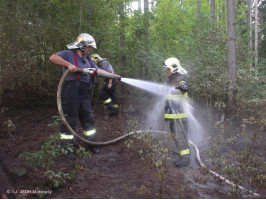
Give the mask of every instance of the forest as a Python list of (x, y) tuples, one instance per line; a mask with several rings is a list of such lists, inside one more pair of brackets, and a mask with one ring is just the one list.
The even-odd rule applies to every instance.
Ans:
[[(255, 198), (265, 198), (265, 128), (266, 32), (266, 0), (260, 0), (76, 0), (54, 0), (36, 1), (2, 0), (0, 6), (0, 147), (0, 194), (2, 198)], [(123, 77), (159, 83), (164, 83), (168, 79), (162, 68), (163, 63), (167, 58), (174, 57), (178, 58), (183, 68), (188, 71), (186, 78), (189, 88), (189, 96), (195, 109), (195, 116), (203, 128), (200, 142), (195, 141), (199, 147), (202, 159), (207, 166), (236, 184), (229, 186), (210, 174), (206, 169), (199, 166), (195, 158), (190, 167), (179, 169), (170, 164), (171, 157), (165, 146), (159, 147), (149, 135), (137, 135), (107, 146), (103, 146), (99, 155), (93, 154), (85, 149), (83, 144), (78, 144), (75, 150), (79, 158), (72, 162), (62, 158), (63, 151), (58, 144), (57, 132), (61, 122), (56, 103), (58, 84), (62, 74), (62, 68), (49, 61), (51, 55), (66, 49), (66, 45), (74, 41), (80, 33), (88, 33), (94, 37), (98, 48), (94, 52), (109, 60), (117, 74)], [(144, 122), (150, 115), (149, 109), (155, 105), (153, 95), (119, 81), (117, 89), (119, 104), (119, 115), (114, 118), (105, 117), (97, 88), (91, 95), (96, 126), (100, 133), (98, 139), (106, 141), (136, 130), (144, 128)], [(98, 77), (96, 80), (99, 90), (103, 83)], [(245, 194), (239, 185), (254, 193)]]

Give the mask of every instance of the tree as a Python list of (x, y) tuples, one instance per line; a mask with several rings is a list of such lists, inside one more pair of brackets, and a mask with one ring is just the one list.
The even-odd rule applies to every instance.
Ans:
[(210, 4), (211, 18), (211, 24), (214, 25), (215, 23), (215, 0), (210, 0)]
[(122, 54), (121, 57), (121, 64), (122, 66), (126, 66), (126, 62), (125, 47), (125, 29), (124, 31), (125, 27), (125, 14), (124, 10), (125, 8), (123, 0), (122, 2), (121, 0), (119, 10), (120, 26), (120, 46)]
[[(3, 58), (2, 57), (3, 53), (2, 55), (3, 46), (2, 41), (2, 36), (0, 33), (0, 110), (2, 106), (2, 96), (3, 90), (2, 73), (3, 75), (2, 70), (2, 64), (3, 66), (2, 62)], [(2, 15), (0, 15), (0, 30), (3, 30), (3, 25), (4, 21), (3, 20)], [(2, 0), (2, 4), (3, 6), (3, 2)]]
[(255, 42), (254, 40), (255, 44), (254, 44), (255, 46), (255, 72), (257, 76), (258, 72), (258, 0), (255, 0)]
[[(144, 0), (144, 20), (145, 36), (145, 49), (147, 56), (149, 53), (150, 38), (149, 23), (150, 18), (149, 7), (149, 0)], [(149, 69), (147, 63), (146, 65), (147, 61), (146, 60), (145, 73), (145, 77), (148, 77), (149, 75)]]
[(197, 19), (200, 19), (201, 9), (201, 0), (197, 0)]
[[(248, 49), (249, 55), (249, 59), (251, 59), (252, 51), (252, 0), (247, 0), (247, 30), (249, 34), (248, 41), (248, 45), (249, 51)], [(250, 62), (250, 69), (252, 66), (252, 62)]]
[(265, 63), (266, 59), (266, 36), (265, 38), (266, 32), (266, 2), (265, 0), (260, 2), (259, 10), (260, 18), (259, 16), (260, 24), (261, 35), (262, 35), (265, 37), (261, 37), (259, 52), (260, 61), (263, 62), (263, 59)]
[(138, 0), (138, 11), (141, 12), (141, 0)]
[(232, 111), (234, 107), (236, 104), (236, 97), (237, 89), (236, 91), (237, 81), (237, 73), (236, 52), (236, 24), (235, 5), (235, 1), (233, 0), (227, 0), (227, 25), (228, 23), (227, 43), (228, 47), (227, 48), (228, 70), (229, 85), (228, 92), (228, 108), (227, 106), (228, 111)]

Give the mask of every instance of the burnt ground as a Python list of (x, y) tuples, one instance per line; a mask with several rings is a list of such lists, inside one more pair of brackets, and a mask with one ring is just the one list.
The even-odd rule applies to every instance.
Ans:
[[(46, 198), (50, 199), (65, 198), (90, 198), (103, 199), (107, 198), (136, 199), (143, 198), (147, 199), (154, 198), (224, 198), (244, 198), (232, 192), (232, 188), (216, 178), (209, 174), (206, 170), (199, 167), (195, 160), (195, 153), (192, 151), (191, 166), (184, 168), (176, 168), (171, 160), (162, 165), (158, 165), (154, 164), (155, 159), (151, 149), (147, 142), (132, 136), (125, 139), (114, 144), (100, 147), (100, 154), (93, 154), (89, 152), (89, 156), (83, 156), (72, 159), (67, 158), (63, 155), (57, 155), (53, 160), (55, 161), (48, 167), (26, 165), (25, 160), (26, 156), (18, 156), (25, 152), (34, 153), (40, 151), (43, 144), (48, 141), (50, 135), (56, 135), (59, 126), (47, 126), (56, 122), (54, 117), (58, 115), (55, 99), (50, 98), (37, 100), (29, 107), (20, 106), (19, 101), (12, 105), (2, 107), (0, 126), (0, 145), (1, 149), (0, 156), (0, 193), (3, 198)], [(98, 141), (108, 141), (138, 128), (147, 116), (145, 112), (146, 108), (145, 102), (145, 98), (134, 97), (132, 101), (129, 97), (119, 98), (120, 112), (119, 116), (110, 118), (105, 115), (101, 103), (94, 103), (94, 113), (97, 131), (98, 131)], [(68, 174), (66, 179), (59, 178), (55, 176), (52, 180), (66, 180), (59, 185), (52, 185), (45, 174), (48, 169), (51, 172)], [(86, 147), (80, 141), (76, 141), (74, 149), (78, 149), (80, 145)], [(49, 194), (43, 194), (46, 190)], [(128, 109), (133, 106), (135, 109)]]

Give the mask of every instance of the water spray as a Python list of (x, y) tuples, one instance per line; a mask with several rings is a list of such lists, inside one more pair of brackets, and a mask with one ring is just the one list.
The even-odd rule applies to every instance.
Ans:
[[(164, 96), (168, 94), (171, 88), (162, 84), (154, 83), (148, 81), (144, 81), (135, 79), (126, 78), (122, 78), (114, 74), (99, 72), (92, 68), (82, 69), (78, 68), (76, 72), (83, 72), (81, 73), (91, 74), (105, 78), (118, 79), (125, 83), (129, 84), (147, 91), (160, 96)], [(84, 142), (90, 145), (102, 146), (112, 144), (117, 142), (128, 137), (136, 134), (147, 133), (161, 133), (165, 134), (169, 132), (157, 130), (143, 130), (133, 131), (117, 138), (110, 141), (102, 142), (94, 142), (87, 140), (76, 133), (71, 127), (67, 121), (64, 115), (62, 108), (61, 97), (62, 89), (64, 81), (70, 70), (68, 69), (62, 76), (59, 83), (57, 93), (57, 104), (59, 113), (63, 123), (70, 132), (72, 134), (79, 139)], [(192, 141), (188, 140), (191, 145), (195, 148), (196, 152), (197, 161), (201, 167), (207, 169), (210, 173), (219, 178), (226, 183), (234, 187), (237, 187), (243, 191), (247, 192), (255, 197), (259, 197), (260, 195), (252, 191), (250, 191), (241, 186), (237, 185), (221, 176), (215, 172), (211, 170), (206, 167), (201, 160), (198, 148)], [(188, 106), (187, 109), (191, 109)], [(188, 112), (191, 110), (185, 110)]]
[(136, 87), (156, 95), (159, 96), (164, 96), (168, 94), (171, 87), (167, 86), (163, 84), (154, 83), (154, 82), (140, 80), (136, 79), (128, 78), (121, 78), (121, 82), (123, 82), (132, 86)]

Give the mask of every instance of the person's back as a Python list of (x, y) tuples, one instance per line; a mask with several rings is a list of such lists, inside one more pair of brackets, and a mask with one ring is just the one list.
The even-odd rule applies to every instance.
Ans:
[[(101, 90), (100, 95), (103, 102), (104, 107), (107, 108), (108, 111), (110, 116), (117, 116), (119, 112), (118, 108), (118, 104), (116, 90), (116, 82), (111, 79), (104, 79), (105, 84)], [(110, 63), (105, 59), (107, 58), (101, 58), (98, 54), (95, 54), (91, 55), (92, 60), (102, 69), (111, 73), (114, 73), (114, 70)]]

